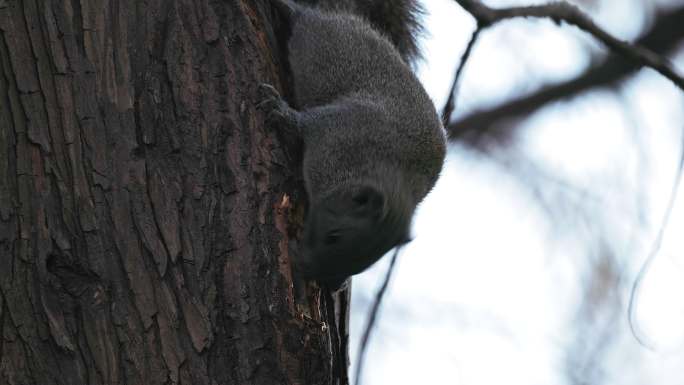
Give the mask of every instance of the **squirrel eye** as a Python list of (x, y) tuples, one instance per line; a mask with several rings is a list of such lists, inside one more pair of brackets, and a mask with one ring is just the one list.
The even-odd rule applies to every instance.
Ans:
[(326, 235), (325, 239), (325, 243), (328, 244), (332, 244), (336, 243), (339, 239), (340, 238), (340, 234), (335, 232), (334, 233), (330, 233)]
[(368, 203), (369, 199), (368, 195), (364, 194), (354, 197), (354, 200), (358, 205), (362, 206)]

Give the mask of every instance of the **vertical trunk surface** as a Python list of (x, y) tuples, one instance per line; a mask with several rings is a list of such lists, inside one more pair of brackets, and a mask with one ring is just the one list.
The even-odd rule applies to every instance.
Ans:
[(346, 296), (327, 296), (311, 286), (303, 303), (295, 303), (288, 256), (298, 248), (293, 240), (301, 225), (304, 200), (296, 164), (273, 132), (264, 127), (262, 114), (255, 110), (258, 83), (274, 80), (279, 63), (269, 9), (263, 2), (230, 0), (0, 0), (0, 384), (141, 384), (346, 384)]

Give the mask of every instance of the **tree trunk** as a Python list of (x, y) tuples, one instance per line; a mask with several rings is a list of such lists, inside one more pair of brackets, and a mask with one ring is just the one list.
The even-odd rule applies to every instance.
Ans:
[(293, 294), (289, 255), (297, 251), (296, 235), (300, 233), (305, 202), (294, 149), (284, 147), (256, 109), (258, 83), (275, 81), (281, 62), (266, 1), (222, 0), (0, 0), (0, 384), (141, 384), (346, 384), (347, 294), (332, 297), (310, 284), (300, 304)]

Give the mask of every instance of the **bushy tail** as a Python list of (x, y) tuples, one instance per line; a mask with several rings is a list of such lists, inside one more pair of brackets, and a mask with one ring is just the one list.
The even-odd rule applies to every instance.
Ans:
[(278, 11), (288, 22), (292, 23), (296, 13), (298, 5), (291, 0), (270, 0), (272, 5), (274, 5)]
[[(362, 5), (362, 13), (371, 23), (374, 27), (385, 34), (394, 44), (404, 59), (410, 64), (420, 57), (420, 53), (417, 43), (417, 37), (422, 31), (421, 19), (423, 11), (417, 0), (375, 0), (371, 1), (359, 0)], [(367, 6), (364, 10), (363, 5)]]
[(374, 28), (385, 35), (394, 45), (407, 63), (411, 63), (420, 58), (420, 54), (417, 43), (417, 38), (422, 31), (421, 18), (424, 11), (417, 0), (303, 0), (299, 2), (317, 5), (319, 8), (341, 11), (346, 11), (362, 17), (369, 21)]

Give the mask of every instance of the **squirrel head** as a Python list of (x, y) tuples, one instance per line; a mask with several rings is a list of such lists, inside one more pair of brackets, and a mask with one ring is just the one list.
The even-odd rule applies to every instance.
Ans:
[(325, 283), (332, 282), (339, 282), (366, 269), (391, 249), (407, 240), (414, 206), (397, 195), (382, 191), (379, 187), (368, 184), (355, 186), (344, 186), (336, 189), (311, 205), (305, 225), (304, 244), (301, 257), (297, 264), (297, 268), (305, 278), (314, 278)]

